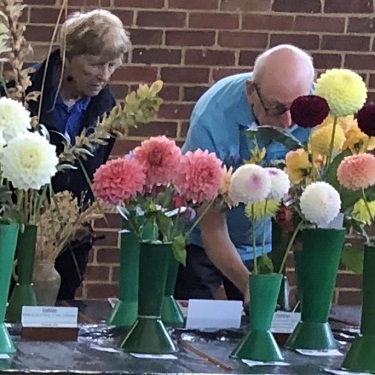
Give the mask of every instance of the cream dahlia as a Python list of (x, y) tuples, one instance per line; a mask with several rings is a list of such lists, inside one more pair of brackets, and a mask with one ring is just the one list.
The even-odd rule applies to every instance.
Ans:
[(29, 111), (19, 102), (10, 98), (2, 97), (0, 100), (0, 129), (2, 130), (5, 141), (8, 142), (15, 138), (21, 134), (25, 134), (31, 127), (31, 120)]
[(44, 185), (50, 183), (52, 177), (56, 174), (57, 170), (58, 159), (56, 155), (56, 147), (50, 144), (47, 139), (37, 133), (27, 132), (8, 142), (8, 146), (4, 148), (2, 160), (3, 177), (10, 181), (15, 188), (22, 189), (39, 189)]
[(268, 199), (279, 200), (280, 200), (288, 193), (290, 186), (290, 182), (288, 174), (281, 170), (277, 168), (265, 168), (271, 179), (271, 188), (270, 193)]
[(335, 188), (328, 183), (320, 181), (321, 182), (315, 182), (307, 186), (300, 198), (300, 208), (302, 213), (308, 221), (315, 224), (319, 227), (323, 227), (330, 223), (340, 212), (341, 202), (339, 194)]

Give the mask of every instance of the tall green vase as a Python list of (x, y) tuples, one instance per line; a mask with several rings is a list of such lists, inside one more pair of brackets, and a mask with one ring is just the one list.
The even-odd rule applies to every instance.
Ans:
[(37, 302), (32, 280), (34, 264), (36, 240), (37, 226), (33, 225), (26, 225), (23, 232), (19, 232), (16, 250), (17, 264), (17, 270), (18, 280), (10, 298), (6, 313), (6, 322), (17, 323), (21, 322), (22, 310), (22, 306), (36, 306)]
[(272, 274), (254, 274), (250, 275), (250, 325), (248, 333), (232, 353), (231, 358), (248, 359), (256, 361), (269, 362), (284, 360), (280, 350), (270, 330), (271, 325), (276, 306), (283, 275), (274, 273)]
[(375, 246), (365, 246), (364, 253), (363, 275), (362, 282), (362, 313), (361, 320), (360, 335), (355, 338), (342, 364), (342, 367), (350, 371), (357, 372), (366, 372), (375, 373), (375, 293), (375, 279), (374, 275), (375, 265)]
[(173, 296), (178, 273), (179, 263), (175, 258), (172, 252), (171, 253), (170, 258), (167, 278), (165, 291), (163, 299), (162, 308), (162, 312), (161, 314), (163, 323), (168, 326), (182, 326), (184, 323), (184, 317), (180, 307), (178, 303)]
[(14, 224), (12, 225), (0, 225), (0, 354), (8, 354), (15, 353), (15, 348), (4, 323), (7, 302), (14, 259), (18, 235), (19, 226)]
[(285, 345), (289, 349), (310, 349), (314, 350), (331, 349), (337, 348), (337, 344), (334, 338), (328, 322), (328, 318), (334, 290), (345, 234), (345, 229), (308, 229), (303, 231), (302, 248), (301, 254), (299, 255), (297, 276), (301, 303), (301, 320), (289, 337)]
[(171, 251), (171, 244), (160, 244), (141, 242), (140, 245), (139, 270), (138, 314), (137, 319), (124, 339), (121, 344), (121, 348), (127, 352), (151, 354), (166, 354), (176, 352), (176, 348), (161, 319), (161, 311), (165, 288)]
[(108, 324), (118, 326), (131, 326), (136, 320), (138, 313), (138, 281), (139, 259), (139, 240), (137, 236), (130, 232), (123, 232), (121, 234), (120, 265), (119, 274), (119, 299), (116, 305), (113, 309), (107, 321)]

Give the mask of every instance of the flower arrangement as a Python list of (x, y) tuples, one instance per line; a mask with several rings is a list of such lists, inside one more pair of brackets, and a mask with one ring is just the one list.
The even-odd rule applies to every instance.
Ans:
[(173, 141), (164, 136), (156, 136), (144, 141), (126, 156), (112, 160), (98, 168), (94, 175), (93, 189), (96, 197), (117, 206), (118, 211), (128, 223), (128, 228), (140, 238), (144, 238), (144, 232), (147, 227), (157, 228), (157, 236), (148, 240), (153, 241), (171, 242), (175, 256), (180, 262), (185, 263), (185, 248), (186, 238), (218, 196), (226, 170), (221, 167), (221, 162), (215, 154), (200, 150), (182, 155), (180, 150)]

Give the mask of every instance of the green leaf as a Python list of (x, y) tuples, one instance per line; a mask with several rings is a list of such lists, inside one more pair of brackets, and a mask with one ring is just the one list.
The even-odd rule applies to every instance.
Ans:
[(165, 240), (170, 241), (170, 234), (171, 230), (173, 227), (173, 223), (172, 219), (166, 216), (162, 211), (158, 211), (156, 216), (156, 220), (159, 230), (163, 236)]
[(179, 262), (185, 266), (186, 266), (186, 255), (187, 257), (186, 248), (186, 240), (184, 236), (182, 235), (178, 235), (180, 236), (175, 237), (172, 242), (172, 248), (174, 256), (178, 262)]
[(262, 253), (262, 254), (258, 261), (258, 272), (261, 274), (266, 274), (273, 273), (274, 271), (274, 267), (272, 262), (268, 255), (266, 253)]
[(259, 126), (255, 128), (248, 129), (245, 133), (250, 137), (256, 137), (265, 141), (274, 142), (278, 142), (284, 145), (287, 149), (291, 150), (295, 150), (300, 148), (304, 148), (303, 144), (295, 137), (289, 133), (285, 130), (272, 126), (266, 125), (262, 125), (264, 126)]
[(346, 267), (346, 269), (351, 271), (356, 274), (363, 274), (363, 270), (364, 250), (359, 248), (355, 248), (351, 245), (345, 245), (342, 252), (341, 259), (342, 264)]

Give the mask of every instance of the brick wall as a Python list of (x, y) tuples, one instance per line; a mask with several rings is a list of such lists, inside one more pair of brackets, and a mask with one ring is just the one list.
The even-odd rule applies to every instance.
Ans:
[[(373, 30), (375, 25), (373, 0), (146, 0), (69, 0), (70, 11), (101, 6), (111, 10), (120, 17), (131, 33), (134, 49), (129, 55), (128, 64), (116, 72), (113, 78), (113, 89), (118, 99), (124, 98), (129, 89), (141, 82), (151, 82), (160, 78), (166, 83), (162, 94), (166, 102), (160, 112), (159, 122), (131, 130), (129, 139), (116, 144), (113, 154), (122, 154), (135, 146), (141, 139), (157, 134), (164, 134), (182, 142), (187, 132), (189, 115), (195, 101), (213, 82), (231, 73), (246, 71), (251, 67), (257, 54), (268, 47), (282, 43), (292, 43), (310, 51), (314, 58), (316, 67), (321, 71), (333, 67), (344, 67), (356, 70), (362, 74), (370, 88), (370, 98), (375, 100), (375, 48)], [(105, 234), (105, 239), (98, 242), (93, 252), (82, 293), (83, 298), (105, 298), (116, 294), (119, 256), (117, 229), (120, 220), (113, 214), (108, 216), (110, 228), (104, 222), (96, 223), (97, 234)], [(27, 38), (31, 41), (35, 51), (34, 61), (41, 60), (45, 55), (61, 0), (23, 0), (28, 6), (23, 17), (27, 25)], [(335, 300), (340, 303), (359, 303), (359, 293), (360, 281), (358, 277), (342, 271), (338, 279)]]

